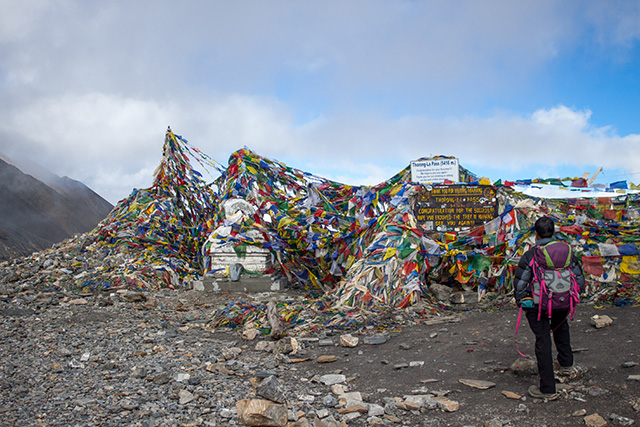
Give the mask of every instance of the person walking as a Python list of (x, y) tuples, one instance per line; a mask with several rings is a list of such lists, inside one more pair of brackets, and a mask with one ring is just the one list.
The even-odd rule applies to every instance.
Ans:
[[(516, 304), (524, 310), (530, 327), (535, 337), (535, 352), (540, 380), (539, 385), (531, 385), (528, 390), (530, 397), (552, 400), (557, 398), (552, 352), (552, 336), (557, 352), (557, 359), (560, 366), (559, 375), (570, 376), (575, 372), (572, 348), (571, 347), (568, 317), (571, 313), (570, 308), (554, 308), (541, 310), (542, 292), (534, 292), (535, 284), (540, 288), (538, 273), (534, 271), (535, 265), (534, 258), (537, 252), (555, 242), (562, 243), (555, 246), (571, 259), (567, 261), (567, 274), (574, 276), (581, 293), (584, 289), (585, 278), (580, 264), (573, 255), (569, 244), (554, 239), (555, 230), (554, 221), (549, 217), (545, 216), (538, 219), (534, 225), (536, 237), (536, 245), (523, 254), (519, 262), (514, 277), (514, 293)], [(550, 254), (545, 253), (548, 259)], [(569, 246), (568, 250), (563, 245)]]

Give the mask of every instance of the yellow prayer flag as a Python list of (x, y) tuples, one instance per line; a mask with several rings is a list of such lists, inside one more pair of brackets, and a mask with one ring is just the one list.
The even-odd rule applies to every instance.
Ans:
[(640, 263), (638, 260), (638, 256), (623, 256), (623, 260), (621, 264), (620, 269), (623, 273), (634, 275), (640, 274)]
[(387, 248), (387, 249), (384, 256), (383, 261), (388, 259), (395, 255), (396, 251), (396, 248)]

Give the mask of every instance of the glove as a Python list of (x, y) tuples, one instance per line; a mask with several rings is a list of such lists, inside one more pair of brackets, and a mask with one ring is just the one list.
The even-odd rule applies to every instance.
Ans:
[(522, 299), (520, 304), (522, 308), (534, 308), (534, 303), (532, 298), (530, 297), (526, 297)]

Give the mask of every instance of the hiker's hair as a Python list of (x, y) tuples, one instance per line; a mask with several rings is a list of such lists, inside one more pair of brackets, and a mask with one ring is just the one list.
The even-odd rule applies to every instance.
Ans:
[(551, 238), (554, 234), (554, 223), (552, 219), (546, 216), (545, 216), (538, 219), (535, 223), (535, 230), (540, 238)]

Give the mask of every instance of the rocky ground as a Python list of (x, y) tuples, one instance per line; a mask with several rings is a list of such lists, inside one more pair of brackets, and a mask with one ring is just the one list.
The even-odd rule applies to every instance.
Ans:
[[(387, 327), (299, 334), (276, 341), (239, 330), (210, 330), (207, 325), (215, 308), (227, 301), (271, 296), (163, 290), (152, 294), (116, 293), (85, 297), (63, 292), (40, 292), (26, 287), (0, 289), (0, 420), (7, 426), (207, 426), (240, 425), (251, 416), (252, 404), (259, 403), (273, 419), (295, 426), (356, 426), (379, 425), (418, 426), (526, 426), (630, 425), (640, 418), (640, 368), (639, 307), (597, 309), (592, 305), (581, 305), (571, 326), (576, 361), (585, 372), (577, 378), (563, 379), (561, 397), (550, 403), (526, 396), (527, 386), (537, 383), (537, 377), (527, 372), (531, 365), (519, 359), (514, 343), (516, 308), (510, 307), (492, 311), (480, 310), (473, 304), (462, 304), (443, 316), (400, 321)], [(533, 354), (533, 337), (525, 322), (517, 338), (522, 352)], [(598, 329), (590, 323), (592, 315), (607, 315), (613, 319), (612, 325)]]

